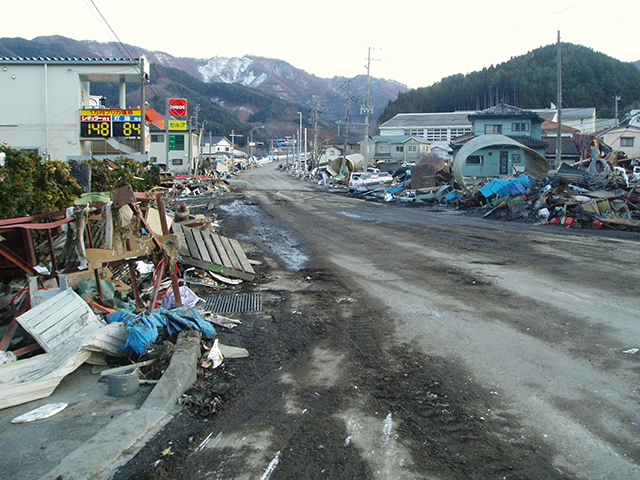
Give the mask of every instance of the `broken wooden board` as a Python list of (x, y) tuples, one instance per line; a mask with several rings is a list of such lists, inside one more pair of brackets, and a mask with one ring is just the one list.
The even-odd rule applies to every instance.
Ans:
[(183, 263), (229, 277), (250, 281), (254, 278), (255, 272), (245, 253), (237, 240), (217, 235), (209, 229), (192, 228), (174, 222), (173, 227), (175, 232), (181, 234), (181, 239), (179, 252), (182, 258)]
[(16, 318), (17, 322), (30, 334), (47, 353), (60, 349), (65, 344), (76, 338), (81, 339), (87, 335), (95, 332), (105, 325), (93, 312), (85, 301), (71, 289), (67, 289), (33, 308), (22, 315)]
[(52, 353), (48, 353), (6, 364), (0, 366), (0, 408), (5, 408), (29, 402), (34, 400), (48, 397), (62, 380), (67, 375), (74, 371), (90, 357), (91, 352), (80, 349), (81, 343), (78, 339), (67, 343), (62, 349)]

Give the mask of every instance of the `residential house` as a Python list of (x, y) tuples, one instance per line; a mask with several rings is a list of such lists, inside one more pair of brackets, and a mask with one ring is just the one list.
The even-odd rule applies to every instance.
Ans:
[(456, 138), (471, 133), (472, 125), (468, 117), (474, 111), (459, 111), (455, 112), (431, 113), (405, 113), (399, 114), (379, 126), (380, 136), (397, 136), (401, 135), (421, 137), (430, 142), (434, 154), (446, 158), (451, 158), (451, 149), (448, 145)]
[(598, 136), (610, 147), (615, 150), (624, 152), (628, 158), (640, 158), (640, 110), (633, 110), (630, 114), (630, 118), (613, 128), (605, 131)]
[[(586, 108), (563, 108), (561, 112), (563, 126), (568, 126), (576, 129), (583, 134), (593, 134), (601, 128), (603, 121), (597, 119), (596, 107), (588, 107)], [(558, 122), (558, 111), (555, 105), (551, 104), (551, 108), (545, 109), (533, 109), (531, 110), (545, 120), (549, 120), (556, 123)]]
[[(378, 135), (370, 138), (369, 145), (373, 148), (372, 162), (381, 169), (388, 170), (404, 162), (416, 162), (431, 153), (431, 143), (422, 137), (410, 135)], [(360, 141), (361, 148), (364, 148), (365, 141)]]
[(232, 144), (230, 140), (225, 136), (213, 136), (209, 135), (209, 142), (206, 142), (206, 136), (205, 138), (205, 142), (202, 147), (202, 154), (203, 158), (210, 159), (214, 159), (223, 156), (227, 157), (231, 155), (232, 149)]
[(344, 148), (343, 146), (331, 145), (326, 148), (324, 152), (320, 155), (319, 164), (323, 165), (329, 163), (330, 163), (334, 160), (343, 156), (342, 152), (343, 152)]
[[(580, 160), (581, 151), (583, 146), (582, 143), (592, 136), (582, 135), (578, 129), (563, 124), (561, 131), (561, 156), (562, 162), (571, 164)], [(546, 157), (549, 162), (554, 165), (560, 165), (556, 162), (557, 152), (558, 124), (550, 120), (546, 120), (542, 123), (541, 130), (541, 139), (548, 143), (546, 150)]]
[[(541, 138), (543, 119), (534, 112), (503, 104), (495, 106), (473, 114), (469, 115), (469, 119), (473, 126), (473, 133), (451, 143), (454, 150), (454, 171), (460, 171), (462, 176), (471, 177), (491, 177), (510, 176), (516, 173), (524, 171), (525, 163), (525, 153), (532, 151), (540, 157), (544, 158), (548, 143)], [(461, 156), (460, 152), (466, 144), (479, 146), (470, 152), (468, 146), (465, 150)], [(491, 135), (489, 142), (475, 140), (487, 135)]]

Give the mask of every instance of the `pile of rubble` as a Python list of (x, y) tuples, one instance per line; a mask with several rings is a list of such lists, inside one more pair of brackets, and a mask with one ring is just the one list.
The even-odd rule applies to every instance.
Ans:
[[(640, 229), (640, 159), (622, 158), (616, 151), (603, 158), (591, 156), (572, 165), (564, 163), (557, 169), (548, 171), (545, 176), (525, 172), (513, 177), (480, 180), (468, 179), (465, 187), (460, 187), (453, 177), (451, 169), (441, 158), (425, 158), (416, 164), (406, 163), (393, 172), (393, 181), (390, 185), (374, 186), (357, 190), (350, 190), (348, 194), (388, 202), (404, 202), (448, 205), (459, 209), (476, 210), (485, 217), (503, 220), (522, 220), (541, 223), (558, 224), (573, 227), (628, 229)], [(348, 184), (349, 172), (340, 175), (328, 165), (313, 170), (307, 177), (317, 183), (330, 186)]]
[[(85, 362), (110, 367), (121, 365), (137, 369), (148, 365), (152, 348), (171, 338), (181, 330), (197, 330), (214, 344), (215, 325), (232, 328), (239, 322), (219, 315), (209, 307), (221, 291), (238, 288), (237, 284), (254, 279), (257, 262), (249, 261), (238, 241), (217, 234), (215, 215), (190, 214), (188, 202), (194, 210), (192, 199), (205, 200), (205, 213), (212, 209), (213, 196), (229, 190), (227, 180), (191, 177), (172, 179), (162, 185), (162, 193), (136, 193), (128, 186), (103, 195), (105, 201), (95, 202), (100, 195), (91, 194), (90, 201), (78, 200), (78, 204), (63, 211), (27, 217), (0, 220), (0, 276), (3, 280), (0, 297), (0, 409), (49, 396), (63, 378)], [(218, 347), (211, 355), (219, 365), (220, 352)], [(167, 212), (165, 199), (176, 208)]]

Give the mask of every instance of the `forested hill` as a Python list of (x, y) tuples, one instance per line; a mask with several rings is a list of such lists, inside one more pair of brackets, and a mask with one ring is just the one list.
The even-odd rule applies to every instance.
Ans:
[[(398, 96), (397, 100), (390, 102), (378, 120), (379, 125), (399, 113), (449, 112), (459, 110), (481, 110), (502, 102), (525, 109), (546, 108), (557, 101), (557, 44), (552, 44), (532, 51), (503, 63), (464, 75), (460, 74), (446, 77), (432, 86), (411, 90)], [(620, 96), (619, 112), (624, 113), (631, 109), (640, 107), (640, 70), (632, 63), (623, 62), (583, 46), (567, 43), (561, 43), (563, 98), (563, 106), (573, 108), (596, 107), (600, 118), (614, 117), (615, 107), (614, 96)]]

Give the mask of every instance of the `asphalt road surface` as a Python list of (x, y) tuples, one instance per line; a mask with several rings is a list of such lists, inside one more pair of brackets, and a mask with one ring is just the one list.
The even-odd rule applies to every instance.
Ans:
[[(640, 349), (639, 238), (636, 233), (571, 229), (559, 226), (498, 222), (448, 208), (364, 201), (323, 186), (297, 180), (271, 166), (242, 173), (231, 182), (238, 193), (219, 206), (225, 225), (265, 263), (262, 279), (253, 286), (265, 296), (265, 314), (246, 318), (228, 340), (250, 348), (253, 363), (231, 365), (222, 374), (225, 388), (236, 383), (234, 394), (221, 397), (218, 414), (201, 421), (193, 411), (180, 418), (121, 472), (121, 478), (329, 479), (640, 479), (640, 411), (638, 402)], [(173, 459), (158, 453), (173, 444)], [(212, 376), (201, 382), (214, 392)]]

